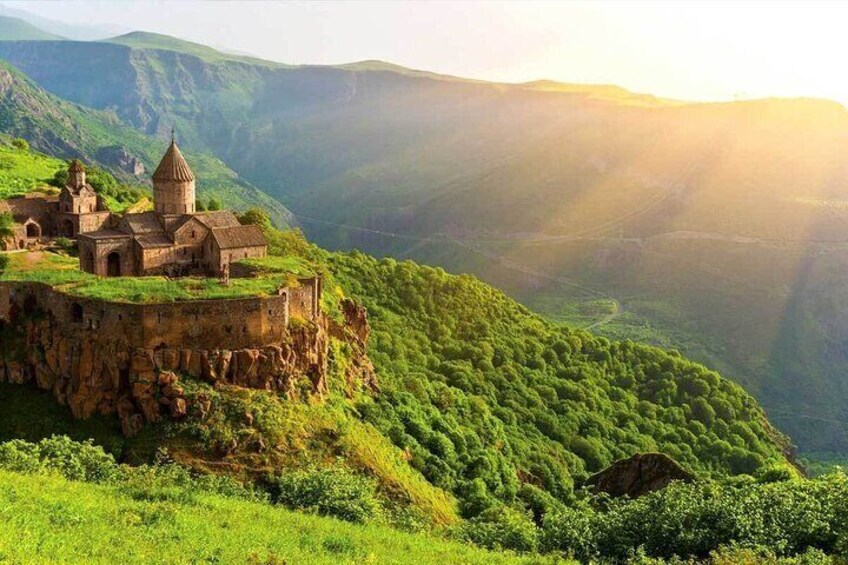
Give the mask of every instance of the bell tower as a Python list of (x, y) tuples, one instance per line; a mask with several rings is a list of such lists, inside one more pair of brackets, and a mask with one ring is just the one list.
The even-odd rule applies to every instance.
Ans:
[(181, 153), (175, 141), (172, 129), (172, 138), (170, 144), (152, 177), (153, 183), (154, 206), (157, 213), (164, 215), (176, 215), (191, 214), (195, 212), (195, 177)]
[(77, 190), (85, 186), (86, 182), (86, 175), (84, 167), (78, 160), (74, 159), (71, 163), (68, 170), (68, 186), (76, 190)]

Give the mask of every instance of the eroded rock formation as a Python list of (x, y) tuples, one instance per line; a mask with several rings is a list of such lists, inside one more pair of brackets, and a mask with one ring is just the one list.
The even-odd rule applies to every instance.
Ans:
[(118, 414), (125, 435), (134, 435), (147, 423), (154, 423), (166, 417), (179, 418), (186, 416), (189, 403), (181, 383), (181, 375), (205, 381), (279, 392), (294, 398), (306, 392), (319, 396), (327, 393), (327, 375), (330, 332), (349, 343), (352, 354), (347, 364), (348, 379), (359, 379), (367, 386), (376, 386), (373, 369), (364, 352), (369, 330), (364, 308), (350, 304), (344, 309), (348, 320), (356, 321), (356, 325), (332, 323), (322, 315), (315, 322), (288, 328), (283, 339), (257, 347), (225, 348), (147, 348), (134, 346), (125, 334), (70, 327), (45, 312), (9, 323), (2, 329), (4, 358), (0, 363), (0, 380), (18, 384), (32, 383), (42, 389), (51, 390), (59, 403), (69, 406), (75, 418), (87, 418), (94, 414)]

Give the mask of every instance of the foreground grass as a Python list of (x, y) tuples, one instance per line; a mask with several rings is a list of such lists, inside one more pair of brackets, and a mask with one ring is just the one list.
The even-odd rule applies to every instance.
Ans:
[(8, 267), (0, 276), (0, 280), (13, 281), (42, 282), (69, 294), (83, 297), (120, 302), (153, 303), (195, 300), (230, 299), (274, 295), (280, 286), (297, 284), (297, 277), (311, 276), (313, 272), (304, 260), (293, 257), (271, 257), (251, 260), (250, 266), (257, 269), (258, 276), (250, 278), (233, 278), (228, 286), (222, 285), (216, 278), (188, 277), (173, 279), (158, 276), (106, 278), (96, 276), (79, 270), (77, 258), (51, 253), (33, 252), (7, 253)]
[(359, 526), (337, 520), (293, 512), (265, 504), (243, 501), (209, 494), (176, 501), (138, 494), (131, 496), (114, 487), (72, 482), (56, 477), (38, 475), (28, 476), (0, 470), (0, 562), (21, 563), (44, 562), (81, 563), (328, 563), (440, 563), (524, 563), (529, 561), (507, 554), (489, 552), (426, 535), (405, 533), (378, 526)]

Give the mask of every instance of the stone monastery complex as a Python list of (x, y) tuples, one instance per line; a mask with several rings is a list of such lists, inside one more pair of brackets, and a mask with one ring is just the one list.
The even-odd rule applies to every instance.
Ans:
[(102, 276), (183, 275), (193, 274), (215, 276), (228, 272), (230, 262), (248, 258), (264, 257), (267, 253), (267, 241), (259, 226), (242, 225), (231, 211), (196, 212), (195, 195), (195, 177), (173, 139), (153, 175), (154, 211), (131, 213), (118, 217), (107, 210), (102, 200), (87, 182), (84, 167), (76, 160), (70, 164), (68, 182), (57, 197), (24, 197), (7, 200), (1, 204), (0, 211), (10, 210), (16, 222), (13, 236), (7, 244), (8, 248), (25, 248), (44, 237), (51, 236), (75, 237), (78, 241), (81, 270)]
[[(346, 377), (374, 386), (376, 376), (364, 350), (370, 330), (364, 309), (347, 298), (341, 304), (344, 322), (335, 321), (321, 312), (322, 286), (320, 276), (283, 280), (274, 292), (241, 297), (153, 302), (113, 301), (82, 296), (42, 281), (0, 280), (0, 329), (6, 341), (4, 358), (0, 358), (0, 382), (31, 383), (49, 392), (77, 418), (116, 414), (126, 435), (136, 435), (144, 425), (169, 417), (182, 419), (192, 409), (204, 416), (210, 401), (201, 398), (193, 408), (180, 383), (183, 377), (284, 393), (291, 397), (325, 393), (330, 336), (347, 342), (354, 353), (345, 371)], [(4, 243), (11, 249), (34, 248), (58, 236), (77, 238), (81, 269), (100, 276), (177, 275), (220, 276), (222, 284), (229, 284), (229, 262), (266, 255), (268, 243), (259, 226), (242, 226), (231, 211), (195, 212), (195, 177), (173, 140), (153, 176), (154, 211), (113, 215), (86, 181), (84, 166), (75, 161), (70, 165), (68, 182), (58, 196), (31, 196), (0, 201), (0, 212), (9, 212), (14, 216), (13, 236)]]

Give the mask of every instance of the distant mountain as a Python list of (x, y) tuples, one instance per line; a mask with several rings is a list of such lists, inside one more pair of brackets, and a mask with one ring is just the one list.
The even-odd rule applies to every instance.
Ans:
[(125, 33), (128, 29), (107, 24), (82, 24), (70, 23), (66, 21), (47, 18), (37, 15), (25, 10), (17, 9), (7, 5), (0, 5), (0, 16), (5, 16), (22, 20), (39, 29), (56, 36), (67, 39), (81, 41), (97, 40)]
[[(162, 154), (164, 144), (125, 125), (113, 113), (95, 110), (64, 101), (46, 92), (17, 70), (0, 61), (0, 132), (25, 138), (32, 146), (40, 151), (63, 158), (79, 158), (88, 163), (96, 163), (124, 178), (146, 181)], [(189, 151), (187, 156), (198, 176), (198, 191), (202, 198), (214, 197), (230, 206), (243, 209), (252, 206), (264, 208), (281, 226), (291, 222), (290, 213), (278, 202), (243, 180), (219, 160), (207, 154)]]
[(232, 61), (277, 67), (283, 67), (288, 66), (281, 63), (275, 63), (254, 57), (223, 52), (204, 45), (156, 33), (136, 31), (119, 36), (102, 40), (103, 42), (126, 46), (134, 49), (170, 51), (194, 56), (207, 62), (217, 62)]
[(0, 41), (4, 41), (9, 40), (13, 41), (28, 40), (59, 40), (64, 39), (60, 36), (44, 31), (21, 19), (13, 17), (4, 16), (0, 16)]
[[(296, 212), (312, 237), (327, 247), (361, 249), (440, 264), (457, 271), (472, 271), (551, 315), (588, 324), (605, 321), (594, 330), (619, 337), (634, 336), (683, 350), (745, 384), (762, 401), (775, 421), (808, 450), (848, 451), (848, 385), (842, 377), (848, 370), (848, 296), (843, 282), (848, 276), (848, 111), (834, 102), (807, 99), (698, 104), (657, 98), (606, 85), (575, 85), (541, 81), (519, 85), (484, 82), (401, 68), (375, 60), (337, 66), (291, 67), (227, 54), (176, 39), (148, 34), (132, 34), (104, 42), (0, 42), (0, 53), (54, 95), (109, 112), (148, 135), (166, 137), (173, 123), (188, 146), (213, 155)], [(613, 314), (584, 314), (602, 306)]]

